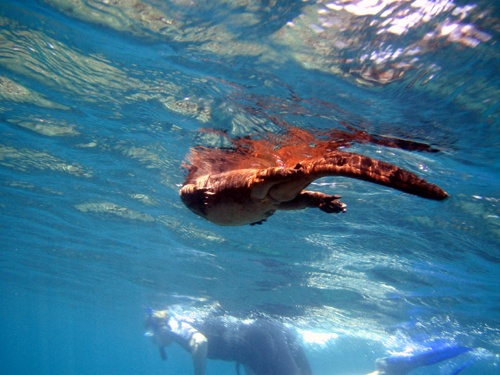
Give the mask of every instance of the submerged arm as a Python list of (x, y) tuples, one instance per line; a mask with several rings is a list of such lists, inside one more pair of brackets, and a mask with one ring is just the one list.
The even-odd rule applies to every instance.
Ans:
[(190, 349), (192, 357), (194, 368), (194, 375), (204, 375), (205, 373), (207, 350), (208, 343), (206, 337), (202, 334), (196, 331), (191, 337), (189, 344)]

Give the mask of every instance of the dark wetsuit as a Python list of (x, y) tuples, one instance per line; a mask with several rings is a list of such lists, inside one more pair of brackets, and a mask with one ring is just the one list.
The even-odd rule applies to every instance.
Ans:
[(176, 342), (186, 348), (186, 341), (192, 334), (192, 328), (201, 333), (207, 338), (208, 346), (207, 358), (229, 361), (235, 361), (250, 368), (257, 375), (313, 375), (303, 349), (294, 334), (282, 324), (274, 321), (263, 319), (254, 320), (247, 323), (239, 321), (220, 318), (210, 318), (200, 322), (184, 322), (180, 319), (179, 328), (183, 327), (182, 331), (172, 332), (177, 335)]

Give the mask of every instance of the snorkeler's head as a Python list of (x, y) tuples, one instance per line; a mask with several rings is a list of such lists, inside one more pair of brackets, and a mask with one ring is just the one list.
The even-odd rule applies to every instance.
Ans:
[(148, 308), (147, 312), (148, 312), (145, 323), (146, 331), (146, 336), (150, 336), (153, 340), (157, 346), (161, 347), (168, 346), (172, 341), (172, 337), (170, 328), (168, 324), (170, 318), (170, 314), (168, 310), (163, 310), (155, 311), (149, 308)]
[(168, 321), (170, 314), (168, 310), (153, 310), (153, 309), (149, 307), (145, 310), (147, 311), (146, 325), (155, 324), (159, 324), (159, 323)]

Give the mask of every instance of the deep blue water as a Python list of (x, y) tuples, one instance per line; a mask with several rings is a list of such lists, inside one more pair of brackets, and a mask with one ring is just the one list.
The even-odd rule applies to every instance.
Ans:
[[(0, 332), (1, 374), (191, 374), (190, 357), (178, 347), (168, 348), (169, 361), (163, 362), (144, 332), (145, 307), (161, 309), (174, 304), (193, 309), (218, 309), (239, 317), (266, 315), (283, 321), (303, 334), (306, 351), (315, 375), (364, 374), (374, 370), (374, 359), (440, 340), (474, 349), (465, 355), (413, 372), (417, 374), (449, 374), (464, 364), (473, 363), (460, 374), (498, 374), (500, 350), (500, 307), (499, 302), (500, 174), (498, 6), (495, 2), (395, 1), (366, 2), (266, 1), (225, 1), (201, 2), (177, 1), (5, 0), (0, 7)], [(272, 117), (306, 129), (341, 129), (344, 122), (360, 130), (429, 144), (441, 152), (420, 153), (368, 145), (353, 146), (353, 151), (383, 159), (417, 173), (448, 191), (450, 198), (443, 202), (430, 201), (371, 184), (342, 178), (324, 178), (312, 188), (342, 196), (349, 209), (342, 215), (328, 215), (316, 209), (277, 213), (261, 226), (219, 227), (192, 214), (180, 201), (177, 192), (186, 174), (181, 166), (191, 146), (212, 141), (198, 131), (202, 128), (222, 129), (235, 137), (277, 130)], [(210, 361), (206, 374), (235, 374), (234, 364)]]

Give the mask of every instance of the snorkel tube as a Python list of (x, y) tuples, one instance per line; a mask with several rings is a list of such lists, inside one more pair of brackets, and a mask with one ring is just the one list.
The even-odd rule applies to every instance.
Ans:
[(167, 354), (164, 347), (159, 347), (159, 351), (161, 359), (164, 361), (168, 360), (167, 359)]
[[(147, 336), (153, 337), (159, 334), (158, 330), (160, 329), (157, 324), (154, 320), (154, 310), (150, 307), (146, 307), (146, 311), (147, 315), (146, 322), (145, 324), (148, 329), (146, 333), (144, 334)], [(165, 349), (162, 345), (158, 347), (160, 355), (160, 356), (163, 361), (167, 361), (167, 354)]]

